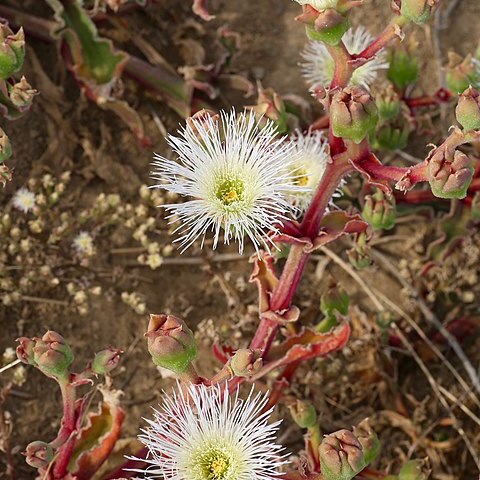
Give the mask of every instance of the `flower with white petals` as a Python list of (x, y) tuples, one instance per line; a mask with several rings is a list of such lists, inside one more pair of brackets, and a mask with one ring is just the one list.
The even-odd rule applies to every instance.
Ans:
[(186, 394), (181, 391), (170, 396), (165, 395), (160, 411), (155, 410), (153, 420), (147, 420), (149, 427), (143, 430), (139, 438), (147, 447), (149, 454), (147, 461), (150, 465), (140, 472), (144, 474), (146, 479), (160, 478), (164, 480), (273, 480), (280, 475), (279, 468), (286, 462), (281, 454), (283, 447), (273, 442), (280, 422), (268, 423), (272, 409), (262, 413), (269, 396), (260, 394), (254, 395), (252, 390), (247, 398), (243, 400), (238, 397), (238, 393), (230, 395), (227, 388), (222, 388), (218, 386), (190, 385)]
[(88, 232), (82, 231), (74, 238), (73, 242), (73, 246), (78, 253), (83, 256), (90, 256), (94, 255), (95, 251), (94, 243), (92, 236)]
[(295, 1), (301, 5), (310, 5), (316, 9), (317, 10), (321, 11), (327, 9), (334, 9), (336, 8), (338, 4), (338, 0), (293, 0)]
[(182, 231), (179, 240), (184, 250), (199, 238), (203, 242), (208, 230), (213, 232), (213, 248), (215, 248), (223, 231), (224, 243), (228, 244), (232, 238), (239, 243), (239, 252), (243, 252), (245, 236), (249, 237), (258, 251), (262, 244), (269, 249), (266, 233), (270, 231), (277, 232), (283, 221), (292, 210), (287, 194), (303, 189), (294, 184), (295, 177), (287, 167), (295, 160), (294, 145), (276, 137), (276, 126), (269, 119), (261, 129), (253, 113), (244, 112), (238, 116), (233, 110), (215, 117), (207, 115), (200, 119), (194, 117), (189, 120), (178, 136), (169, 135), (167, 141), (179, 158), (176, 162), (157, 155), (152, 176), (160, 182), (154, 186), (190, 198), (183, 203), (164, 205), (174, 218), (182, 222), (176, 231)]
[(33, 209), (36, 205), (35, 199), (35, 195), (26, 188), (20, 188), (14, 195), (12, 201), (13, 206), (18, 209), (25, 213), (27, 213)]
[(307, 191), (299, 191), (295, 192), (289, 196), (293, 205), (297, 207), (300, 212), (304, 212), (309, 205), (316, 188), (322, 177), (325, 171), (329, 157), (329, 151), (328, 144), (322, 132), (318, 131), (310, 131), (304, 135), (298, 131), (291, 137), (291, 141), (294, 143), (297, 154), (294, 161), (289, 167), (296, 176), (295, 181), (297, 185), (306, 187)]
[[(333, 78), (335, 65), (334, 61), (327, 48), (322, 42), (310, 41), (301, 54), (305, 62), (300, 64), (303, 75), (312, 88), (320, 86), (324, 87), (330, 84)], [(385, 51), (381, 51), (371, 60), (358, 68), (354, 71), (350, 81), (350, 85), (358, 85), (368, 88), (376, 78), (379, 71), (388, 68), (388, 64)], [(350, 54), (357, 54), (364, 50), (375, 38), (362, 26), (350, 30), (343, 37), (344, 44)]]

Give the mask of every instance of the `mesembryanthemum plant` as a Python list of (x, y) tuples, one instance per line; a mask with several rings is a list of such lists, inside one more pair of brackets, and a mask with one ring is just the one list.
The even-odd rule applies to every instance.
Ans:
[(243, 253), (245, 236), (249, 237), (257, 251), (263, 246), (269, 250), (269, 241), (266, 232), (276, 232), (294, 208), (289, 201), (288, 195), (307, 189), (295, 184), (296, 173), (289, 168), (297, 159), (294, 145), (276, 136), (276, 125), (268, 120), (262, 128), (252, 112), (244, 112), (238, 115), (232, 110), (215, 117), (204, 111), (190, 120), (177, 136), (170, 135), (167, 140), (173, 150), (178, 156), (178, 161), (170, 160), (159, 155), (155, 157), (153, 177), (159, 181), (155, 186), (188, 198), (186, 202), (164, 205), (174, 218), (180, 220), (181, 224), (176, 231), (182, 231), (178, 240), (185, 251), (197, 239), (204, 241), (207, 231), (213, 232), (213, 249), (218, 244), (222, 231), (226, 245), (233, 239), (239, 244), (239, 252)]
[(253, 387), (246, 399), (240, 399), (238, 391), (231, 395), (226, 387), (190, 384), (184, 392), (179, 387), (170, 395), (165, 394), (160, 410), (155, 410), (153, 420), (147, 420), (149, 425), (139, 437), (149, 451), (148, 466), (139, 472), (144, 474), (146, 479), (161, 478), (165, 480), (272, 480), (280, 475), (280, 467), (287, 462), (282, 454), (283, 447), (275, 443), (275, 438), (280, 422), (268, 423), (272, 410), (263, 411), (268, 399), (268, 395), (254, 394)]

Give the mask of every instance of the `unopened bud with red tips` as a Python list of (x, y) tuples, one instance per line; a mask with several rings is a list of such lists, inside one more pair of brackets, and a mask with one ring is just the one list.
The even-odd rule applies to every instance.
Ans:
[(378, 438), (376, 434), (372, 429), (369, 422), (368, 417), (362, 421), (353, 429), (353, 433), (361, 445), (365, 462), (367, 465), (371, 463), (378, 454), (380, 447), (380, 443)]
[(297, 401), (289, 405), (290, 414), (297, 425), (301, 428), (307, 429), (312, 427), (316, 425), (317, 419), (317, 413), (314, 407), (311, 403), (299, 400), (295, 400)]
[(425, 23), (431, 17), (435, 10), (438, 6), (440, 0), (401, 0), (401, 13), (403, 17), (410, 21), (420, 24)]
[(365, 198), (365, 203), (362, 212), (363, 219), (374, 229), (391, 230), (395, 225), (395, 200), (393, 196), (387, 197), (381, 189), (377, 189), (376, 192), (371, 195), (367, 195)]
[(38, 469), (46, 468), (49, 464), (53, 460), (54, 456), (53, 448), (48, 444), (44, 442), (40, 441), (34, 441), (27, 445), (26, 450), (24, 454), (26, 457), (26, 463), (31, 466)]
[(229, 365), (234, 375), (240, 377), (249, 377), (253, 375), (259, 371), (263, 365), (262, 354), (262, 350), (238, 349), (230, 360)]
[(19, 344), (16, 349), (16, 353), (19, 360), (26, 364), (35, 365), (34, 354), (33, 350), (36, 342), (33, 339), (25, 337), (21, 337), (16, 340)]
[(364, 457), (361, 445), (353, 433), (348, 430), (343, 429), (326, 436), (322, 441), (319, 448), (319, 452), (322, 478), (326, 480), (351, 480), (362, 470), (367, 466)]
[(96, 353), (91, 365), (91, 370), (96, 374), (100, 375), (104, 375), (110, 373), (113, 369), (117, 367), (120, 359), (120, 355), (124, 351), (111, 347), (109, 347), (97, 353)]
[(470, 54), (465, 57), (460, 56), (454, 52), (449, 52), (448, 57), (448, 64), (446, 68), (446, 83), (449, 90), (455, 94), (459, 94), (469, 88), (470, 85), (477, 86), (480, 82), (480, 74), (477, 63), (474, 60)]
[(346, 31), (350, 28), (348, 17), (344, 14), (333, 8), (329, 8), (318, 10), (311, 5), (304, 5), (302, 14), (296, 17), (296, 20), (305, 24), (306, 34), (309, 39), (315, 41), (321, 41), (333, 46), (338, 45)]
[(11, 157), (12, 153), (12, 150), (10, 141), (8, 137), (4, 131), (0, 128), (0, 163), (4, 162)]
[(465, 154), (458, 150), (451, 151), (443, 145), (431, 151), (428, 159), (428, 179), (433, 194), (439, 198), (452, 199), (454, 198), (461, 199), (465, 198), (467, 191), (472, 179), (474, 171), (470, 158)]
[(184, 321), (172, 315), (155, 315), (151, 314), (148, 326), (148, 330), (145, 335), (148, 340), (148, 350), (152, 357), (153, 361), (156, 365), (173, 371), (178, 374), (185, 373), (190, 364), (195, 358), (197, 354), (197, 349), (193, 333), (187, 326)]
[(5, 80), (15, 73), (19, 71), (23, 64), (25, 53), (25, 39), (23, 30), (21, 27), (14, 35), (12, 30), (5, 24), (0, 24), (0, 79)]
[(459, 100), (456, 109), (456, 118), (465, 131), (480, 130), (480, 92), (470, 87), (459, 96)]
[(10, 100), (15, 107), (20, 110), (23, 111), (27, 110), (31, 105), (33, 101), (34, 96), (38, 94), (37, 90), (33, 89), (24, 76), (23, 76), (20, 81), (16, 83), (8, 88), (9, 92), (9, 96)]
[(411, 37), (407, 42), (397, 43), (389, 52), (387, 57), (389, 66), (387, 72), (387, 77), (397, 89), (402, 90), (416, 82), (418, 77), (418, 63), (417, 56), (418, 44), (415, 38)]
[(268, 119), (274, 122), (277, 126), (277, 133), (282, 134), (286, 132), (288, 128), (287, 123), (288, 119), (288, 115), (286, 111), (286, 107), (284, 102), (280, 95), (275, 92), (272, 88), (264, 89), (259, 83), (258, 88), (258, 96), (257, 105), (249, 106), (245, 108), (255, 113), (255, 116), (260, 119)]
[(325, 317), (330, 317), (335, 316), (336, 312), (345, 317), (348, 313), (349, 303), (349, 296), (341, 287), (336, 284), (330, 286), (322, 295), (320, 301), (320, 309)]
[(336, 92), (332, 98), (329, 111), (333, 134), (338, 137), (350, 140), (357, 144), (361, 142), (374, 128), (378, 119), (378, 112), (376, 106), (369, 93), (361, 87), (357, 86), (350, 86)]
[(420, 460), (412, 460), (404, 464), (400, 471), (398, 475), (398, 480), (427, 480), (428, 474), (424, 473), (423, 468), (424, 462)]
[(68, 374), (69, 368), (73, 362), (74, 358), (73, 352), (62, 336), (53, 331), (47, 331), (42, 338), (33, 338), (35, 344), (33, 347), (33, 358), (35, 366), (47, 376), (57, 379), (65, 378)]

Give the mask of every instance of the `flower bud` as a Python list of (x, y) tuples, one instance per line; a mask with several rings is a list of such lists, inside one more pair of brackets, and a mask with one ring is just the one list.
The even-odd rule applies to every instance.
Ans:
[(401, 0), (401, 15), (407, 19), (407, 20), (412, 21), (418, 24), (421, 24), (425, 22), (429, 19), (439, 3), (439, 0)]
[(456, 198), (461, 199), (465, 197), (473, 176), (473, 169), (469, 157), (458, 149), (451, 153), (443, 145), (434, 150), (429, 156), (428, 169), (428, 178), (432, 192), (436, 197), (448, 199)]
[(337, 137), (351, 140), (357, 144), (361, 142), (375, 126), (378, 118), (378, 113), (374, 102), (368, 92), (361, 87), (357, 86), (351, 86), (334, 93), (330, 106), (330, 118), (332, 126), (333, 134)]
[(26, 450), (24, 454), (26, 457), (26, 463), (31, 466), (38, 469), (42, 468), (46, 468), (51, 461), (52, 461), (54, 456), (53, 449), (50, 445), (44, 442), (40, 441), (34, 441), (27, 445)]
[(407, 43), (399, 43), (392, 49), (388, 52), (388, 62), (389, 66), (387, 72), (387, 77), (397, 89), (402, 90), (417, 81), (418, 73), (417, 49), (418, 45), (414, 37)]
[(32, 365), (36, 365), (34, 359), (34, 354), (33, 349), (35, 345), (35, 340), (25, 337), (21, 337), (16, 340), (19, 344), (16, 349), (16, 353), (19, 360), (20, 360), (24, 363)]
[(352, 480), (367, 464), (364, 458), (361, 445), (353, 433), (345, 429), (343, 429), (326, 436), (322, 441), (319, 448), (320, 461), (322, 477), (326, 480)]
[(320, 302), (320, 309), (325, 317), (331, 317), (335, 315), (337, 311), (340, 315), (345, 316), (348, 314), (349, 300), (349, 296), (342, 288), (335, 284), (331, 286), (322, 294)]
[(376, 434), (372, 429), (369, 423), (369, 419), (367, 418), (358, 424), (358, 426), (354, 427), (353, 432), (362, 447), (364, 459), (367, 465), (371, 463), (377, 455), (380, 447), (380, 443), (378, 438)]
[(262, 350), (238, 349), (231, 359), (229, 365), (234, 375), (240, 377), (249, 377), (253, 375), (258, 372), (263, 365), (263, 361), (261, 357), (262, 353)]
[(471, 55), (468, 55), (464, 58), (454, 52), (449, 52), (448, 57), (448, 64), (446, 68), (446, 80), (447, 88), (453, 93), (458, 94), (465, 91), (471, 85), (476, 85), (480, 80), (478, 70)]
[(23, 111), (27, 109), (31, 106), (34, 96), (38, 94), (37, 90), (33, 89), (24, 76), (22, 76), (21, 80), (13, 85), (14, 86), (9, 86), (9, 94), (10, 100), (15, 107), (20, 110)]
[(25, 39), (23, 30), (21, 27), (15, 35), (12, 31), (6, 24), (0, 24), (0, 79), (5, 80), (18, 71), (22, 67), (25, 55)]
[(120, 355), (124, 351), (111, 347), (109, 347), (97, 353), (96, 353), (91, 365), (91, 369), (95, 374), (104, 375), (110, 373), (113, 369), (117, 367), (120, 359)]
[(145, 335), (148, 340), (148, 350), (152, 357), (154, 363), (158, 366), (169, 369), (178, 374), (184, 373), (189, 365), (195, 358), (197, 354), (197, 349), (193, 333), (187, 326), (184, 321), (172, 315), (155, 315), (151, 314), (148, 326), (148, 330)]
[(311, 403), (302, 401), (297, 399), (296, 402), (289, 405), (290, 414), (297, 425), (301, 428), (307, 429), (312, 427), (316, 424), (317, 420), (317, 415), (316, 411), (314, 407)]
[(194, 115), (186, 119), (186, 123), (189, 129), (198, 137), (199, 135), (199, 127), (203, 126), (205, 128), (208, 124), (210, 120), (217, 124), (219, 117), (220, 116), (213, 111), (208, 109), (202, 109), (194, 114)]
[(64, 337), (53, 331), (47, 331), (41, 339), (34, 337), (35, 343), (33, 347), (33, 358), (35, 366), (46, 375), (57, 379), (65, 377), (68, 373), (68, 369), (73, 362), (74, 357), (71, 349), (66, 343)]
[(4, 131), (0, 127), (0, 163), (6, 162), (5, 161), (9, 158), (10, 158), (12, 154), (12, 150), (9, 138), (8, 137)]
[(317, 10), (310, 5), (304, 5), (302, 14), (295, 18), (296, 20), (305, 24), (306, 34), (309, 39), (315, 41), (320, 41), (333, 46), (338, 45), (343, 36), (350, 26), (347, 16), (332, 8)]
[(456, 109), (456, 118), (465, 131), (480, 130), (480, 92), (470, 87), (459, 96), (459, 100)]
[(399, 95), (395, 91), (391, 85), (390, 84), (386, 90), (383, 93), (377, 97), (376, 102), (377, 108), (379, 113), (379, 117), (383, 120), (387, 120), (392, 119), (396, 117), (400, 114), (401, 105)]
[(254, 112), (257, 118), (265, 120), (266, 119), (272, 120), (277, 126), (277, 133), (282, 134), (286, 132), (288, 128), (287, 123), (288, 117), (283, 99), (271, 88), (265, 89), (259, 84), (258, 87), (258, 96), (257, 105), (251, 106), (247, 106), (246, 108)]
[(356, 235), (353, 248), (346, 252), (350, 263), (357, 269), (360, 270), (370, 265), (372, 261), (370, 252), (370, 248), (367, 243), (367, 239), (366, 235), (363, 231), (362, 233)]
[(402, 117), (384, 122), (378, 125), (372, 137), (372, 145), (376, 148), (382, 150), (394, 150), (398, 149), (402, 150), (407, 146), (410, 133), (410, 128), (407, 122)]
[(374, 194), (365, 196), (365, 203), (362, 212), (362, 216), (365, 221), (370, 224), (373, 229), (377, 230), (381, 229), (386, 230), (392, 229), (395, 225), (395, 202), (394, 197), (388, 198), (385, 195), (380, 189), (378, 189)]
[(404, 464), (400, 471), (398, 475), (398, 480), (427, 480), (428, 476), (422, 471), (423, 461), (419, 460), (412, 460)]

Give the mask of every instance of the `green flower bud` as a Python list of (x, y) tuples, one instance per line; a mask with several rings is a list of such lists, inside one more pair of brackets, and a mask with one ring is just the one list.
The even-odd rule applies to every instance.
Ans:
[(193, 333), (188, 327), (183, 320), (171, 315), (150, 315), (150, 319), (146, 336), (148, 340), (148, 350), (152, 357), (153, 361), (156, 365), (173, 371), (178, 374), (184, 373), (197, 354), (197, 349)]
[(362, 447), (363, 451), (364, 460), (367, 465), (371, 463), (379, 453), (380, 445), (379, 439), (376, 434), (372, 429), (369, 423), (368, 417), (358, 424), (358, 426), (354, 427), (353, 432)]
[(326, 480), (352, 480), (367, 464), (364, 458), (361, 445), (353, 433), (345, 429), (343, 429), (326, 436), (322, 441), (319, 448), (319, 452), (322, 477)]
[(394, 150), (398, 149), (402, 150), (407, 146), (410, 133), (409, 125), (402, 119), (395, 120), (392, 120), (378, 125), (372, 138), (372, 143), (375, 148), (382, 150)]
[(293, 419), (297, 425), (301, 428), (305, 429), (313, 427), (317, 421), (317, 415), (316, 411), (314, 407), (311, 403), (299, 400), (295, 400), (297, 401), (289, 406), (290, 413)]
[(25, 39), (23, 30), (21, 27), (15, 35), (12, 31), (6, 24), (0, 24), (0, 79), (5, 80), (9, 78), (13, 74), (19, 71), (23, 64), (25, 53)]
[(12, 153), (12, 150), (9, 138), (8, 137), (4, 131), (0, 128), (0, 163), (4, 162), (11, 157)]
[(358, 86), (351, 86), (343, 89), (334, 94), (330, 105), (330, 119), (334, 136), (350, 140), (358, 144), (364, 139), (375, 126), (378, 118), (378, 113), (375, 104), (370, 95), (366, 90)]
[(240, 377), (249, 377), (253, 375), (258, 372), (263, 365), (262, 354), (262, 350), (238, 349), (230, 360), (229, 365), (234, 375)]
[(460, 199), (465, 198), (467, 191), (472, 179), (474, 171), (469, 157), (457, 149), (452, 153), (447, 150), (444, 146), (440, 146), (433, 151), (429, 156), (428, 169), (428, 176), (430, 185), (432, 192), (436, 197), (448, 199), (456, 198)]
[(465, 131), (480, 130), (480, 92), (470, 87), (459, 96), (459, 100), (456, 109), (456, 118)]
[(348, 313), (349, 301), (349, 296), (342, 288), (337, 285), (331, 285), (322, 295), (320, 301), (320, 309), (324, 316), (329, 317), (334, 316), (336, 312), (345, 317)]
[(397, 89), (402, 90), (408, 86), (415, 83), (418, 77), (418, 64), (416, 52), (417, 48), (417, 43), (413, 37), (407, 44), (401, 43), (396, 45), (395, 48), (391, 49), (388, 54), (388, 60), (389, 66), (387, 72), (387, 77)]
[(52, 462), (54, 455), (53, 448), (48, 444), (44, 442), (40, 441), (34, 441), (27, 445), (26, 450), (24, 454), (26, 457), (26, 463), (31, 466), (38, 469), (46, 468), (50, 462)]
[(400, 471), (398, 475), (398, 480), (427, 480), (428, 476), (427, 474), (423, 473), (422, 469), (424, 461), (418, 460), (412, 460), (404, 464)]
[(104, 375), (110, 373), (118, 364), (120, 359), (120, 355), (124, 351), (111, 347), (109, 347), (97, 353), (96, 353), (91, 365), (91, 370), (96, 374), (100, 375)]
[(25, 77), (23, 76), (20, 81), (11, 86), (8, 87), (10, 100), (15, 107), (20, 110), (23, 111), (27, 110), (31, 105), (34, 97), (38, 92), (30, 86)]
[(391, 230), (395, 225), (395, 201), (394, 197), (388, 198), (385, 195), (379, 188), (373, 195), (367, 195), (365, 198), (365, 203), (362, 212), (362, 216), (365, 221), (370, 224), (373, 229), (378, 230), (376, 229)]
[(302, 14), (295, 19), (305, 24), (307, 37), (311, 40), (316, 41), (321, 41), (329, 45), (335, 46), (339, 43), (345, 33), (350, 27), (349, 21), (347, 16), (332, 8), (318, 10), (307, 4), (304, 9)]
[(471, 55), (468, 55), (464, 58), (454, 52), (449, 52), (448, 57), (448, 64), (446, 68), (446, 80), (447, 88), (453, 93), (458, 94), (465, 91), (471, 85), (476, 87), (480, 85), (480, 77), (478, 68), (475, 64)]
[(370, 252), (370, 248), (367, 243), (367, 239), (366, 235), (363, 231), (362, 233), (356, 235), (354, 242), (354, 247), (346, 252), (350, 263), (357, 269), (360, 270), (370, 265), (372, 261)]
[(391, 85), (389, 85), (385, 91), (377, 97), (376, 103), (379, 114), (380, 119), (385, 120), (392, 119), (396, 117), (400, 114), (401, 107), (400, 98)]
[(35, 342), (33, 349), (33, 359), (34, 363), (40, 371), (46, 375), (53, 378), (60, 379), (67, 376), (69, 368), (73, 362), (74, 358), (73, 352), (62, 336), (53, 331), (47, 331), (42, 338), (32, 338)]
[(422, 24), (428, 20), (439, 3), (439, 0), (401, 0), (401, 15), (405, 17), (407, 20), (412, 21), (418, 24)]

